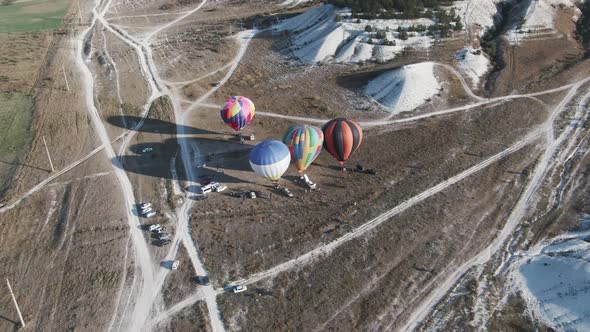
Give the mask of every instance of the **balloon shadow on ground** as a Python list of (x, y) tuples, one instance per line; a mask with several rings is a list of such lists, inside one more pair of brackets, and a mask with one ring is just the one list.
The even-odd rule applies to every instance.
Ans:
[[(199, 153), (189, 153), (196, 178), (191, 180), (202, 182), (206, 179), (223, 183), (252, 183), (226, 174), (225, 170), (251, 171), (248, 159), (248, 155), (253, 146), (220, 139), (192, 138), (180, 138), (188, 141), (187, 145)], [(168, 139), (163, 142), (144, 143), (132, 145), (129, 149), (131, 154), (116, 157), (111, 160), (114, 165), (126, 171), (147, 176), (167, 179), (188, 180), (183, 170), (180, 160), (176, 159), (177, 174), (174, 176), (171, 171), (173, 161), (178, 155), (180, 146), (175, 139)], [(186, 189), (194, 193), (200, 193), (200, 187), (192, 186)]]
[[(225, 134), (212, 131), (182, 125), (178, 125), (174, 123), (162, 120), (150, 118), (144, 118), (136, 116), (111, 116), (106, 119), (110, 124), (121, 128), (138, 131), (139, 132), (170, 134), (177, 134), (177, 129), (182, 129), (182, 132), (189, 135), (204, 134)], [(134, 128), (141, 123), (143, 123), (138, 128)]]

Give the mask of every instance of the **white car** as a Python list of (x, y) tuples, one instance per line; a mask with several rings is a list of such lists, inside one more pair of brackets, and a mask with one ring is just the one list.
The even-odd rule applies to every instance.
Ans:
[(305, 173), (301, 178), (306, 184), (310, 189), (315, 189), (317, 188), (317, 184), (311, 181), (307, 175)]
[(179, 261), (177, 260), (175, 260), (172, 265), (171, 268), (173, 270), (177, 270), (179, 266)]
[(154, 231), (158, 231), (163, 228), (162, 227), (160, 224), (153, 224), (148, 227), (148, 230), (152, 232)]
[(233, 293), (238, 293), (243, 292), (247, 290), (247, 287), (246, 286), (238, 285), (236, 286), (232, 289)]
[(152, 211), (151, 211), (145, 214), (146, 219), (147, 218), (150, 218), (156, 215), (156, 212)]
[(152, 204), (150, 203), (142, 203), (140, 206), (141, 209), (145, 209), (153, 207), (152, 206)]
[(147, 147), (143, 149), (142, 148), (142, 153), (147, 153), (153, 151), (153, 148), (151, 147)]
[(143, 208), (141, 209), (141, 213), (145, 215), (146, 214), (154, 210), (150, 207), (146, 208), (145, 209)]
[(227, 189), (227, 187), (223, 185), (219, 185), (213, 188), (215, 189), (212, 189), (216, 192), (221, 192)]

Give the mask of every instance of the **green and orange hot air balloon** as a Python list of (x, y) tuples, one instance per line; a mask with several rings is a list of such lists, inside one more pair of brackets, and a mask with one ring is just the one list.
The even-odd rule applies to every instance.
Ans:
[(316, 158), (320, 154), (324, 140), (324, 135), (321, 129), (317, 127), (308, 125), (296, 125), (288, 128), (288, 129), (284, 136), (283, 141), (289, 148), (291, 156), (291, 160), (300, 173), (303, 173)]

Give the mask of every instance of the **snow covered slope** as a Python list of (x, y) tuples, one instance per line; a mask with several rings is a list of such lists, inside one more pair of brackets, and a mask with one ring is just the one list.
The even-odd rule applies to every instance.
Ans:
[(529, 5), (524, 10), (524, 21), (522, 26), (517, 26), (509, 30), (506, 35), (507, 39), (513, 44), (518, 44), (523, 41), (533, 39), (549, 39), (561, 36), (555, 28), (554, 23), (555, 17), (560, 5), (561, 6), (577, 8), (572, 0), (538, 0), (523, 3)]
[(482, 35), (486, 29), (494, 25), (494, 19), (498, 13), (497, 5), (504, 0), (466, 0), (462, 1), (456, 1), (454, 5), (458, 14), (463, 18), (464, 27), (480, 27), (479, 31), (479, 35)]
[(491, 67), (489, 59), (485, 55), (480, 49), (476, 50), (471, 47), (467, 47), (456, 53), (456, 60), (458, 61), (458, 65), (462, 72), (466, 74), (471, 80), (473, 88), (477, 88), (480, 79)]
[(558, 330), (569, 331), (590, 331), (590, 233), (587, 232), (554, 240), (549, 243), (541, 244), (519, 258), (511, 275), (517, 289), (521, 291), (529, 309), (535, 317), (545, 324)]
[[(435, 23), (430, 19), (400, 20), (393, 19), (387, 20), (362, 20), (358, 21), (350, 18), (350, 11), (346, 9), (337, 9), (329, 4), (311, 9), (300, 15), (286, 20), (274, 27), (274, 33), (289, 32), (291, 36), (292, 48), (296, 56), (309, 63), (326, 62), (330, 61), (342, 63), (357, 63), (363, 61), (384, 61), (391, 60), (405, 48), (410, 46), (415, 48), (424, 49), (429, 48), (432, 44), (432, 39), (424, 33), (410, 33), (408, 40), (401, 40), (397, 31), (398, 26), (405, 27), (421, 24), (427, 26)], [(378, 39), (376, 30), (382, 31), (385, 35), (384, 39)], [(367, 24), (373, 28), (372, 32), (364, 31)], [(385, 45), (384, 40), (392, 41), (396, 45)], [(338, 23), (336, 19), (337, 15), (341, 19)]]
[(365, 89), (365, 93), (370, 96), (393, 113), (397, 113), (411, 111), (422, 105), (439, 92), (440, 86), (434, 74), (433, 70), (434, 64), (431, 62), (426, 62), (404, 66), (394, 70), (385, 72), (369, 82)]

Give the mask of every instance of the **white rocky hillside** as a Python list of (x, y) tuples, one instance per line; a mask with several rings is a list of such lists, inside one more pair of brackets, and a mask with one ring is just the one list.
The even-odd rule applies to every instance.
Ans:
[(524, 14), (522, 16), (506, 34), (506, 38), (513, 44), (518, 44), (527, 40), (543, 40), (560, 37), (562, 37), (555, 28), (555, 19), (559, 9), (572, 8), (574, 12), (573, 20), (577, 20), (580, 12), (574, 2), (570, 0), (537, 0), (535, 1), (524, 1), (522, 4), (523, 8), (516, 8)]
[[(366, 61), (387, 61), (392, 59), (406, 47), (411, 47), (419, 49), (426, 49), (430, 47), (433, 39), (425, 33), (409, 32), (407, 40), (402, 40), (398, 31), (398, 27), (406, 28), (419, 25), (426, 27), (434, 24), (433, 20), (423, 18), (410, 20), (390, 19), (358, 20), (350, 18), (350, 10), (334, 8), (331, 4), (313, 8), (298, 16), (285, 20), (274, 28), (275, 33), (287, 32), (291, 34), (292, 47), (296, 56), (308, 63), (328, 62), (349, 63), (356, 63)], [(372, 31), (365, 31), (368, 24)]]
[(436, 95), (441, 89), (440, 85), (434, 74), (434, 64), (430, 62), (421, 63), (403, 66), (394, 70), (387, 71), (381, 74), (377, 77), (369, 82), (365, 89), (365, 93), (370, 96), (393, 114), (403, 112), (412, 111), (426, 103), (430, 99)]
[(527, 252), (521, 253), (512, 265), (508, 280), (512, 281), (513, 290), (520, 293), (523, 297), (531, 314), (546, 325), (560, 331), (590, 331), (590, 232), (585, 232), (565, 235), (539, 245)]
[(471, 47), (465, 47), (465, 48), (456, 53), (455, 57), (459, 68), (470, 80), (473, 88), (477, 88), (481, 77), (487, 73), (492, 67), (490, 61), (484, 52), (480, 49), (475, 49)]

